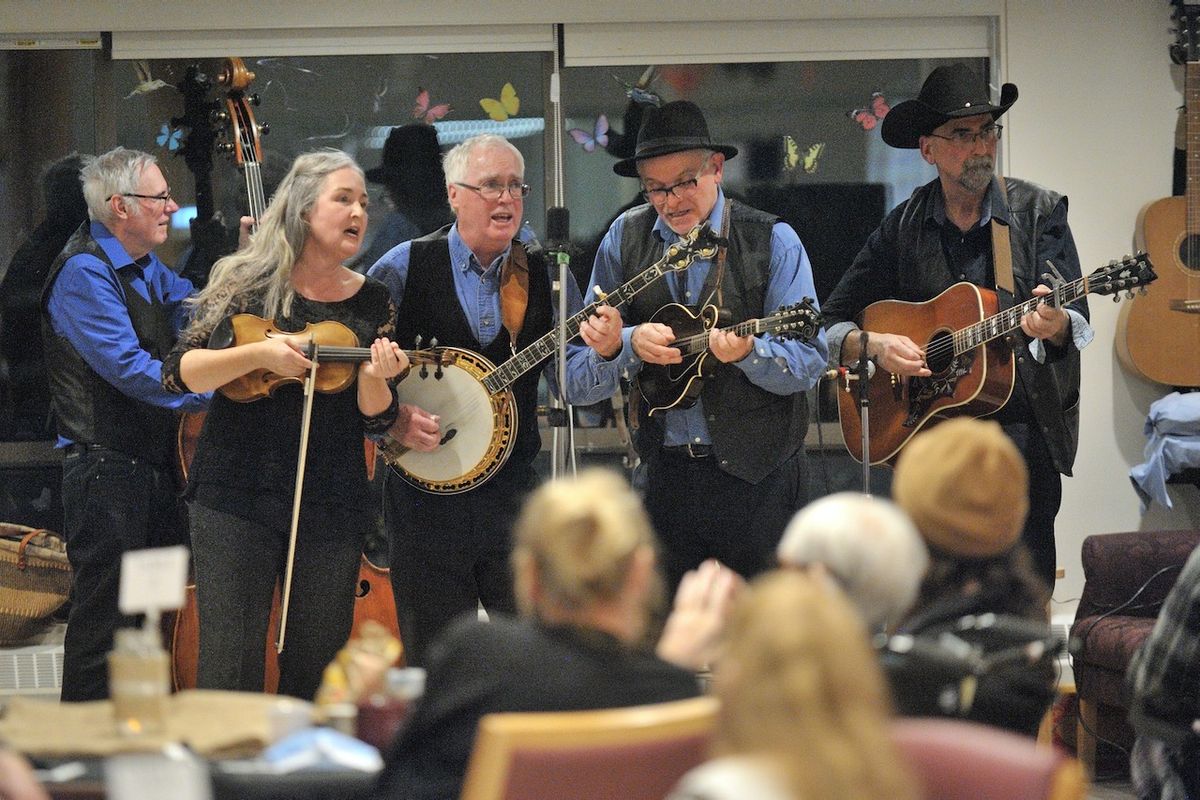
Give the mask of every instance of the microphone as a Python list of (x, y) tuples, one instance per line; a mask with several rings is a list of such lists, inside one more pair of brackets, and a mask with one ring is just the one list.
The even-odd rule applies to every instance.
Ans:
[[(828, 369), (821, 373), (820, 379), (825, 380), (835, 380), (843, 378), (847, 380), (860, 380), (862, 371), (861, 366), (857, 361), (855, 365), (849, 366), (840, 366)], [(867, 359), (866, 366), (867, 379), (870, 380), (874, 375), (877, 367), (873, 361)]]

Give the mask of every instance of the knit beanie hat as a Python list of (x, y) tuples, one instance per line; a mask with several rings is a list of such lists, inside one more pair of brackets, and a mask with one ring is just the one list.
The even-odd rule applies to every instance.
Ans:
[(967, 558), (987, 558), (1003, 554), (1020, 538), (1028, 508), (1028, 484), (1027, 469), (1021, 454), (996, 422), (962, 417), (944, 422), (916, 435), (901, 452), (892, 484), (892, 496), (896, 503), (907, 512), (929, 545), (950, 555)]

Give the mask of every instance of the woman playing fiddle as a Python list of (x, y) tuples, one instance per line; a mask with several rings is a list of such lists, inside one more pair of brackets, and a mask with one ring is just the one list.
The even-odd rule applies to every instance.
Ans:
[[(339, 321), (370, 345), (370, 360), (359, 364), (356, 382), (343, 392), (315, 394), (313, 401), (285, 646), (280, 656), (280, 693), (312, 699), (324, 668), (347, 639), (352, 626), (355, 583), (364, 536), (375, 524), (363, 453), (363, 433), (383, 433), (395, 419), (398, 407), (389, 381), (407, 370), (408, 358), (388, 337), (394, 333), (397, 314), (384, 285), (341, 265), (358, 251), (367, 226), (367, 196), (362, 170), (346, 153), (325, 149), (297, 157), (246, 247), (216, 263), (207, 287), (195, 298), (192, 324), (164, 364), (163, 385), (177, 391), (211, 391), (255, 370), (303, 378), (312, 367), (306, 348), (287, 338), (270, 336), (209, 350), (211, 334), (232, 314), (248, 312), (273, 321), (278, 330), (299, 331), (309, 323)], [(215, 393), (192, 461), (188, 492), (199, 623), (198, 687), (262, 691), (265, 647), (274, 586), (285, 571), (304, 407), (304, 390), (299, 382), (283, 382), (266, 398), (242, 404)]]

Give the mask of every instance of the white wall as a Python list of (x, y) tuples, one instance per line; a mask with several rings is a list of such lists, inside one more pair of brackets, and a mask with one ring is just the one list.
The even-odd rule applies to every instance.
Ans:
[[(1002, 61), (1008, 79), (1020, 87), (1020, 98), (1008, 115), (1008, 172), (1029, 178), (1069, 195), (1071, 224), (1085, 272), (1131, 251), (1137, 213), (1144, 204), (1170, 194), (1176, 108), (1183, 102), (1176, 83), (1179, 68), (1170, 64), (1167, 48), (1171, 41), (1168, 3), (1125, 0), (1077, 0), (1049, 3), (1038, 0), (1008, 0)], [(1059, 603), (1077, 598), (1083, 581), (1079, 558), (1082, 539), (1091, 533), (1200, 527), (1200, 491), (1187, 485), (1169, 489), (1176, 506), (1171, 512), (1155, 504), (1143, 517), (1128, 478), (1128, 468), (1142, 461), (1143, 425), (1149, 405), (1168, 390), (1128, 374), (1116, 360), (1113, 346), (1119, 308), (1105, 298), (1092, 297), (1090, 307), (1097, 338), (1083, 353), (1081, 439), (1074, 477), (1064, 482), (1064, 503), (1058, 519), (1059, 564), (1067, 570), (1054, 595)], [(1200, 342), (1180, 343), (1180, 357), (1200, 358)], [(1073, 601), (1055, 609), (1074, 610)]]

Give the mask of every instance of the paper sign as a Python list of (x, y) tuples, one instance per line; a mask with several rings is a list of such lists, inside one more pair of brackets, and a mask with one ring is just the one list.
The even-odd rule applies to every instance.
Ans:
[(188, 561), (188, 549), (182, 545), (162, 548), (145, 549), (124, 552), (122, 559), (119, 592), (119, 608), (122, 613), (130, 615), (155, 610), (178, 609), (184, 604)]

